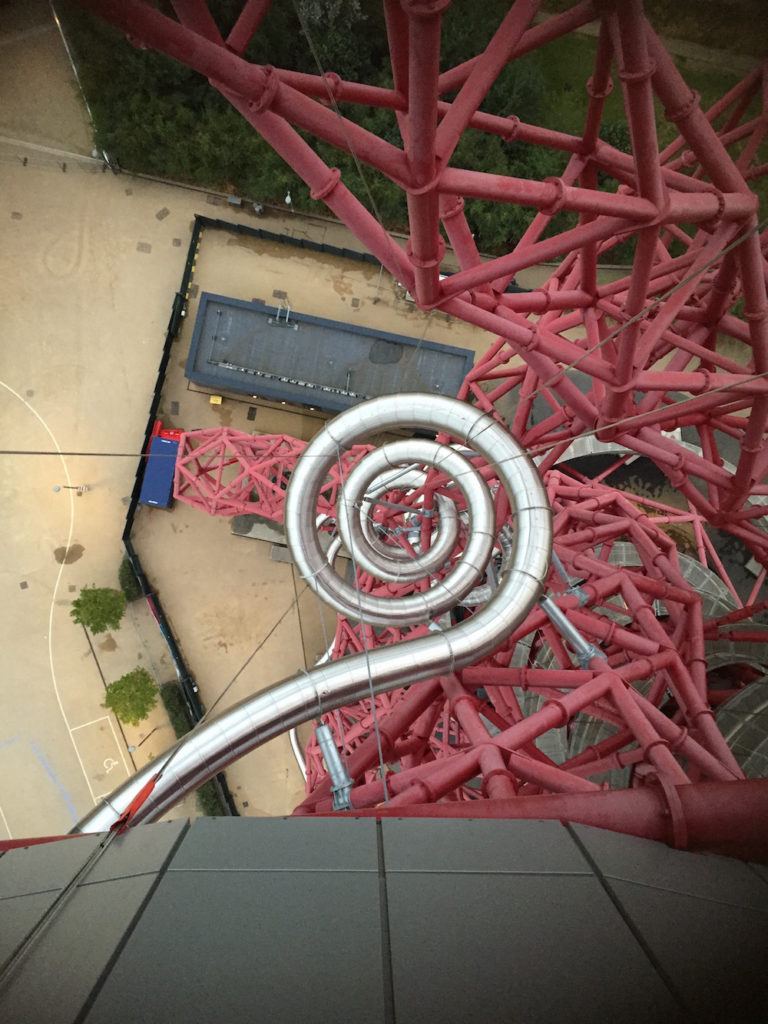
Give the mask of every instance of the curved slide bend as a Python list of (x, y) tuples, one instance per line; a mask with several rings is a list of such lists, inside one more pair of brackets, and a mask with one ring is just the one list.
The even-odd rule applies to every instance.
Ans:
[[(127, 822), (132, 825), (157, 819), (188, 793), (256, 747), (321, 713), (361, 700), (373, 689), (377, 693), (462, 668), (491, 653), (525, 618), (541, 593), (548, 571), (552, 542), (551, 513), (544, 488), (532, 462), (502, 424), (462, 401), (434, 395), (408, 394), (375, 399), (354, 407), (327, 424), (306, 449), (293, 472), (286, 500), (285, 523), (292, 555), (301, 575), (320, 596), (343, 614), (377, 624), (407, 624), (433, 620), (463, 599), (482, 577), (495, 543), (493, 503), (485, 481), (466, 457), (447, 445), (415, 438), (387, 444), (371, 453), (349, 476), (339, 496), (337, 511), (342, 533), (353, 536), (354, 563), (396, 573), (406, 567), (396, 555), (386, 564), (386, 549), (357, 520), (381, 477), (393, 467), (433, 466), (447, 473), (466, 498), (470, 518), (467, 546), (451, 571), (426, 592), (388, 599), (361, 593), (334, 573), (320, 545), (315, 519), (318, 495), (327, 472), (339, 462), (341, 453), (368, 435), (409, 428), (449, 434), (487, 462), (509, 499), (514, 519), (514, 551), (508, 570), (489, 603), (472, 617), (447, 630), (326, 663), (271, 686), (197, 726), (162, 758), (138, 772), (80, 821), (73, 831), (98, 832), (109, 830), (137, 802)], [(428, 557), (421, 560), (427, 572), (433, 569)], [(150, 791), (140, 803), (137, 799), (144, 789)]]

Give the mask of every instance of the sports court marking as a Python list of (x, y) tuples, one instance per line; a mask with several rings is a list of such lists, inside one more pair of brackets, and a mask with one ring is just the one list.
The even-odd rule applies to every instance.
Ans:
[(88, 776), (95, 805), (99, 803), (105, 793), (109, 793), (132, 774), (127, 763), (111, 716), (105, 715), (70, 728), (72, 738), (77, 747), (79, 756)]
[(105, 720), (109, 721), (111, 719), (106, 715), (89, 721), (80, 725), (75, 726), (71, 727), (71, 733), (76, 731)]
[[(49, 667), (52, 686), (61, 715), (68, 732), (72, 746), (92, 799), (96, 801), (95, 793), (76, 743), (63, 703), (57, 679), (54, 656), (54, 615), (57, 597), (66, 561), (62, 560), (58, 568), (52, 592), (48, 615), (48, 629), (46, 637), (47, 641)], [(37, 410), (11, 386), (0, 379), (0, 386), (21, 402), (40, 424), (51, 439), (59, 457), (63, 474), (66, 481), (69, 511), (69, 521), (68, 534), (65, 546), (66, 551), (71, 547), (74, 533), (75, 511), (72, 482), (67, 462), (56, 437), (47, 422)]]
[(115, 743), (120, 753), (127, 776), (132, 774), (131, 770), (128, 765), (123, 750), (123, 746), (119, 741), (115, 731), (113, 717), (107, 716)]

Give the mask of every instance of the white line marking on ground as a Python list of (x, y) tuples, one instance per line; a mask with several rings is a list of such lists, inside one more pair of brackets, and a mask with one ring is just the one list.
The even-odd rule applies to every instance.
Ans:
[[(64, 709), (56, 677), (53, 650), (53, 629), (56, 600), (66, 560), (62, 559), (57, 573), (49, 610), (48, 623), (48, 651), (49, 665), (52, 684), (61, 715), (66, 727), (78, 762), (86, 782), (91, 798), (95, 799), (89, 775), (84, 765)], [(56, 449), (60, 459), (67, 486), (67, 494), (69, 501), (69, 528), (65, 551), (71, 547), (74, 531), (75, 509), (72, 483), (67, 463), (57, 439), (46, 422), (33, 406), (7, 383), (0, 379), (0, 385), (21, 402), (33, 415), (45, 429)]]
[(20, 147), (58, 157), (66, 158), (97, 166), (104, 166), (103, 160), (72, 151), (60, 149), (33, 143), (23, 140), (10, 137), (4, 135), (0, 135), (0, 143), (13, 146)]
[(108, 716), (109, 723), (115, 740), (116, 745), (120, 753), (126, 773), (126, 777), (130, 777), (132, 773), (129, 768), (123, 751), (123, 746), (119, 741), (115, 730), (113, 721), (111, 716)]
[[(132, 773), (127, 764), (124, 753), (111, 716), (105, 715), (74, 727), (70, 731), (70, 736), (75, 731), (87, 728), (105, 721), (109, 723), (117, 754), (122, 759), (122, 763), (125, 770), (126, 778), (130, 778)], [(121, 761), (110, 755), (102, 759), (103, 748), (96, 757), (97, 761), (112, 782), (111, 774), (115, 768), (119, 768)], [(92, 789), (91, 793), (95, 807), (110, 796), (112, 790), (104, 794), (95, 794)], [(118, 786), (120, 782), (118, 770), (118, 778), (114, 781), (114, 786)]]
[[(71, 727), (71, 731), (73, 732), (104, 720), (110, 721), (110, 717), (106, 715), (98, 718), (85, 723), (83, 723), (77, 726)], [(114, 728), (113, 731), (114, 734)]]
[(13, 837), (7, 821), (7, 819), (1, 807), (0, 808), (0, 817), (8, 834), (8, 839), (13, 839)]

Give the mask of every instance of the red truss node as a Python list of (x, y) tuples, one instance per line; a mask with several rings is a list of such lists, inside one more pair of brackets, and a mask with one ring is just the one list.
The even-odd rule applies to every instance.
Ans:
[[(765, 567), (743, 605), (707, 527), (728, 531), (767, 567), (768, 373), (767, 236), (752, 188), (767, 173), (768, 77), (761, 66), (704, 111), (647, 20), (640, 0), (582, 2), (534, 24), (535, 0), (516, 0), (481, 54), (440, 71), (441, 23), (448, 1), (383, 0), (393, 77), (390, 88), (250, 63), (242, 56), (269, 9), (269, 0), (248, 0), (226, 39), (201, 0), (173, 0), (174, 19), (141, 0), (80, 0), (142, 45), (167, 53), (205, 76), (426, 311), (435, 308), (490, 332), (489, 349), (466, 378), (459, 396), (504, 421), (537, 460), (554, 508), (556, 556), (548, 588), (568, 621), (593, 648), (580, 664), (539, 606), (494, 655), (462, 671), (397, 690), (325, 716), (347, 763), (355, 813), (489, 815), (577, 820), (686, 845), (735, 846), (753, 836), (761, 784), (745, 781), (714, 714), (762, 671), (768, 657), (766, 628), (757, 621)], [(216, 429), (183, 437), (174, 491), (179, 499), (215, 515), (254, 512), (280, 522), (284, 488), (304, 443), (285, 437), (256, 437)], [(504, 65), (595, 20), (599, 28), (593, 67), (584, 69), (585, 116), (578, 135), (527, 122), (521, 109), (501, 118), (481, 108)], [(409, 243), (403, 250), (306, 139), (310, 137), (351, 154), (408, 193)], [(560, 154), (562, 171), (542, 182), (457, 167), (457, 145), (467, 129)], [(506, 253), (485, 260), (478, 251), (463, 209), (467, 198), (535, 210), (531, 224)], [(373, 514), (381, 541), (409, 548), (415, 522), (402, 505), (429, 505), (443, 481), (431, 473), (417, 492), (392, 492)], [(679, 494), (682, 509), (627, 493), (602, 482), (637, 455), (653, 462)], [(407, 633), (339, 620), (331, 656), (398, 641)], [(296, 813), (327, 813), (331, 807), (330, 782), (313, 739), (307, 749), (307, 796)], [(614, 84), (621, 92), (633, 152), (623, 153), (599, 138), (605, 100)], [(403, 145), (386, 142), (354, 121), (358, 106), (384, 107), (395, 113)], [(606, 282), (597, 269), (628, 238), (635, 244), (632, 265), (620, 279)], [(546, 283), (532, 292), (506, 292), (515, 273), (554, 262)], [(615, 458), (594, 480), (579, 473), (569, 459), (602, 452)], [(399, 595), (409, 589), (359, 574), (360, 588)], [(329, 483), (317, 513), (333, 516), (336, 490), (347, 465)], [(452, 614), (459, 618), (487, 599), (492, 579)], [(656, 106), (677, 136), (663, 147), (657, 134)], [(515, 527), (500, 491), (496, 498), (497, 528)], [(440, 278), (446, 243), (452, 247), (459, 271)], [(379, 773), (379, 742), (386, 762), (386, 778)], [(431, 534), (422, 515), (421, 547)]]

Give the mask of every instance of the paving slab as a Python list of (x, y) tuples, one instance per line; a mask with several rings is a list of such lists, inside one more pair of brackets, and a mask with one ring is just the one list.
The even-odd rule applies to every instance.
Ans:
[(0, 134), (87, 154), (91, 153), (93, 146), (89, 119), (83, 105), (79, 90), (48, 3), (44, 0), (25, 0), (24, 3), (7, 4), (0, 7), (0, 95), (4, 98), (0, 108)]

